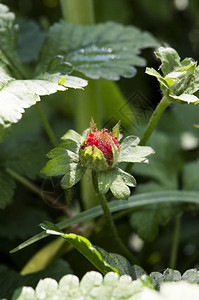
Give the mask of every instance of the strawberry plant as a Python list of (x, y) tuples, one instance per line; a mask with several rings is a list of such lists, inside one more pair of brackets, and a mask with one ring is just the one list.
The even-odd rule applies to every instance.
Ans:
[[(36, 2), (29, 0), (30, 6), (17, 7), (11, 1), (0, 3), (0, 207), (1, 211), (0, 226), (1, 257), (0, 268), (0, 298), (7, 299), (149, 299), (199, 298), (198, 251), (198, 164), (198, 113), (199, 67), (193, 58), (180, 58), (179, 52), (172, 46), (164, 46), (154, 27), (154, 35), (133, 25), (122, 25), (130, 14), (131, 5), (128, 0), (114, 2), (83, 0), (42, 1), (38, 11), (44, 6), (53, 8), (53, 13), (47, 16), (42, 13), (36, 18), (30, 14)], [(147, 2), (143, 0), (136, 4), (140, 11), (150, 12)], [(124, 16), (110, 11), (110, 3), (124, 10)], [(151, 5), (161, 13), (161, 7), (152, 1)], [(134, 90), (132, 98), (127, 95), (127, 89)], [(147, 100), (154, 95), (158, 101)], [(176, 0), (176, 11), (181, 9)], [(147, 64), (145, 73), (151, 76), (142, 77)], [(105, 20), (106, 12), (111, 17)]]

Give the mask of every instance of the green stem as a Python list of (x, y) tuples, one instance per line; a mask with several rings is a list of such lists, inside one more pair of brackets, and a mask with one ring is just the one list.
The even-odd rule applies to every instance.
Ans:
[[(163, 97), (153, 113), (150, 119), (143, 136), (139, 144), (140, 146), (144, 146), (148, 140), (156, 126), (161, 116), (164, 111), (168, 106), (171, 102), (166, 96), (163, 96)], [(132, 167), (133, 165), (132, 163), (128, 163), (126, 167), (126, 172), (131, 172)]]
[(62, 0), (60, 1), (62, 12), (63, 17), (66, 21), (70, 22), (82, 24), (93, 24), (94, 22), (94, 15), (93, 0)]
[[(36, 186), (28, 180), (13, 170), (9, 168), (7, 168), (6, 171), (8, 173), (19, 182), (21, 183), (25, 186), (35, 194), (39, 196), (42, 199), (44, 199), (44, 195), (42, 191)], [(56, 199), (48, 195), (45, 195), (45, 200), (47, 200), (49, 204), (53, 205), (53, 206), (58, 208), (62, 210), (66, 215), (70, 217), (73, 216), (73, 213), (66, 207)]]
[(96, 175), (96, 173), (97, 172), (93, 171), (93, 185), (98, 199), (101, 206), (103, 210), (105, 219), (108, 227), (113, 237), (119, 248), (126, 257), (133, 263), (139, 264), (138, 263), (138, 261), (134, 256), (128, 249), (123, 242), (119, 236), (115, 225), (110, 211), (108, 206), (106, 197), (103, 195), (99, 193)]
[[(74, 111), (75, 127), (78, 132), (81, 132), (88, 127), (92, 116), (99, 127), (101, 126), (102, 114), (101, 86), (100, 81), (90, 79), (88, 85), (84, 91), (71, 91), (69, 96), (74, 106)], [(86, 25), (90, 25), (94, 23), (94, 0), (60, 0), (62, 15), (65, 21), (78, 24)], [(93, 207), (97, 201), (94, 190), (89, 188), (90, 182), (87, 177), (84, 176), (81, 182), (81, 193), (83, 201), (84, 209), (87, 209)]]
[(173, 235), (173, 239), (171, 251), (170, 262), (170, 267), (171, 269), (175, 269), (176, 268), (177, 258), (179, 244), (180, 234), (180, 228), (181, 220), (181, 216), (177, 216), (175, 222), (175, 226)]
[(161, 100), (157, 107), (156, 108), (150, 119), (146, 129), (142, 138), (140, 142), (140, 145), (145, 145), (151, 135), (157, 124), (161, 116), (164, 111), (168, 106), (171, 102), (165, 95)]
[(57, 140), (55, 135), (45, 115), (43, 112), (39, 103), (38, 103), (34, 106), (36, 106), (36, 109), (39, 116), (46, 132), (53, 146), (56, 147), (57, 145)]

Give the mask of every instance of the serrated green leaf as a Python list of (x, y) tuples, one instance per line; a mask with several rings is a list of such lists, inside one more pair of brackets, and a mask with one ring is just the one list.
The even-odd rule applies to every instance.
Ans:
[(85, 168), (76, 164), (71, 163), (68, 168), (67, 171), (61, 181), (61, 185), (63, 189), (66, 189), (71, 187), (77, 183), (81, 179), (84, 174), (86, 170)]
[(11, 176), (4, 170), (6, 169), (0, 168), (0, 188), (1, 186), (0, 195), (0, 209), (4, 209), (11, 201), (14, 194), (15, 186), (16, 188), (15, 182)]
[(122, 151), (124, 151), (129, 147), (137, 146), (139, 144), (140, 140), (138, 137), (134, 136), (129, 136), (127, 137), (122, 141), (121, 146)]
[(176, 50), (172, 48), (168, 47), (167, 48), (161, 47), (160, 47), (156, 53), (156, 56), (160, 59), (162, 63), (160, 67), (163, 74), (165, 76), (169, 73), (178, 68), (181, 66), (180, 62), (180, 58)]
[(112, 177), (110, 175), (112, 171), (113, 170), (108, 170), (110, 171), (102, 172), (98, 172), (97, 176), (98, 180), (98, 184), (99, 192), (102, 194), (106, 194), (108, 191), (112, 182)]
[(156, 204), (149, 206), (151, 207), (142, 208), (142, 210), (135, 211), (131, 216), (130, 219), (130, 223), (132, 227), (137, 229), (137, 232), (140, 237), (145, 240), (150, 242), (155, 239), (158, 233), (160, 225), (164, 225), (168, 223), (172, 217), (176, 216), (181, 210), (181, 208), (168, 203), (169, 204), (165, 204), (161, 205), (161, 204), (156, 205)]
[[(52, 74), (48, 73), (44, 73), (32, 79), (31, 82), (33, 85), (35, 81), (35, 86), (30, 88), (33, 92), (35, 87), (39, 95), (48, 95), (56, 92), (57, 91), (63, 91), (67, 88), (81, 89), (85, 87), (88, 83), (87, 80), (74, 76), (65, 75), (57, 72)], [(61, 85), (58, 83), (59, 79), (63, 79), (64, 77), (65, 79), (64, 85)], [(37, 86), (37, 84), (41, 84), (41, 87)]]
[(65, 189), (69, 188), (76, 184), (81, 178), (85, 172), (85, 168), (80, 165), (79, 164), (79, 159), (78, 154), (71, 151), (65, 148), (65, 146), (69, 147), (70, 149), (75, 150), (78, 148), (76, 142), (76, 140), (69, 140), (65, 139), (65, 142), (58, 147), (53, 149), (48, 153), (48, 157), (51, 158), (47, 163), (43, 169), (42, 168), (41, 172), (48, 176), (58, 176), (65, 175), (62, 179), (61, 184), (62, 188)]
[(37, 78), (30, 80), (17, 80), (9, 75), (1, 66), (0, 68), (0, 124), (5, 126), (11, 123), (15, 123), (21, 118), (25, 108), (28, 108), (35, 104), (37, 101), (41, 101), (39, 96), (48, 95), (54, 93), (58, 91), (62, 91), (66, 90), (66, 87), (81, 88), (88, 83), (84, 80), (79, 79), (81, 78), (65, 76), (66, 80), (65, 87), (58, 84), (58, 81), (61, 76), (60, 74), (45, 74), (41, 75)]
[(42, 224), (42, 228), (46, 230), (47, 233), (51, 234), (55, 234), (59, 235), (65, 239), (70, 243), (83, 255), (101, 272), (105, 275), (106, 274), (111, 271), (115, 272), (119, 275), (119, 271), (104, 260), (103, 259), (99, 251), (91, 244), (89, 240), (82, 236), (70, 233), (71, 234), (65, 234), (59, 230), (57, 229), (59, 229), (56, 225), (52, 224), (49, 225), (49, 221), (48, 223)]
[(54, 148), (52, 153), (52, 151), (49, 153), (50, 157), (53, 155), (53, 158), (49, 160), (45, 166), (41, 171), (43, 173), (48, 176), (57, 176), (64, 175), (69, 172), (69, 173), (73, 166), (77, 165), (78, 161), (78, 159), (77, 155), (73, 152), (69, 150), (61, 148)]
[(17, 48), (21, 61), (28, 63), (36, 61), (38, 59), (40, 50), (45, 37), (45, 33), (41, 29), (38, 23), (34, 20), (29, 19), (25, 18), (21, 18), (16, 20), (19, 27), (18, 38)]
[[(111, 212), (116, 212), (122, 210), (127, 210), (131, 208), (137, 208), (147, 206), (154, 204), (171, 203), (185, 203), (190, 204), (190, 203), (194, 204), (199, 205), (199, 193), (191, 191), (187, 192), (188, 191), (159, 191), (157, 192), (147, 193), (136, 195), (131, 196), (127, 201), (119, 200), (111, 201), (108, 205)], [(61, 230), (69, 227), (74, 224), (90, 220), (91, 219), (103, 215), (103, 211), (100, 205), (80, 213), (77, 215), (68, 219), (58, 223), (57, 225)], [(13, 253), (22, 249), (34, 243), (35, 242), (48, 236), (47, 232), (41, 232), (18, 246), (9, 252)]]
[(12, 170), (31, 179), (35, 179), (40, 173), (41, 168), (45, 164), (46, 160), (46, 153), (49, 149), (49, 144), (45, 142), (45, 140), (38, 138), (32, 137), (24, 138), (20, 138), (9, 140), (5, 142), (1, 145), (0, 153), (2, 162), (5, 168), (13, 169)]
[(37, 73), (45, 72), (53, 59), (59, 55), (62, 55), (64, 61), (71, 63), (73, 65), (74, 69), (83, 73), (88, 77), (95, 79), (102, 77), (103, 78), (111, 80), (117, 80), (121, 77), (119, 76), (130, 77), (135, 76), (136, 70), (134, 66), (145, 66), (145, 60), (138, 56), (140, 49), (148, 47), (153, 47), (157, 45), (156, 41), (149, 33), (141, 31), (135, 27), (131, 26), (125, 27), (116, 23), (111, 22), (103, 24), (99, 24), (86, 26), (76, 24), (72, 24), (61, 21), (51, 27), (41, 52), (41, 60), (37, 69)]
[[(152, 241), (157, 235), (159, 231), (159, 226), (165, 225), (171, 218), (175, 216), (183, 210), (183, 207), (176, 204), (170, 203), (165, 203), (163, 204), (156, 204), (136, 210), (130, 217), (130, 223), (134, 229), (136, 228), (138, 233), (141, 238), (148, 241)], [(143, 193), (147, 193), (161, 191), (165, 188), (162, 185), (154, 182), (149, 182), (144, 184), (139, 184), (136, 190), (136, 194)]]
[(147, 67), (145, 71), (146, 74), (153, 76), (157, 78), (164, 78), (159, 74), (161, 73), (158, 73), (155, 69)]
[(118, 270), (120, 275), (129, 275), (132, 279), (133, 280), (143, 277), (141, 276), (147, 273), (139, 266), (135, 265), (131, 265), (131, 264), (126, 258), (121, 255), (114, 253), (109, 253), (107, 252), (103, 249), (99, 247), (96, 247), (98, 251), (99, 251), (103, 258), (105, 260), (113, 267), (114, 267)]
[[(113, 299), (118, 300), (133, 300), (135, 295), (137, 296), (142, 290), (146, 289), (144, 281), (138, 280), (133, 282), (129, 276), (124, 275), (120, 277), (115, 273), (111, 272), (105, 275), (104, 279), (101, 274), (97, 272), (93, 271), (86, 273), (80, 283), (77, 276), (71, 275), (67, 275), (62, 278), (58, 284), (55, 280), (50, 278), (46, 278), (40, 281), (37, 286), (35, 290), (29, 290), (26, 286), (16, 291), (12, 299), (13, 300), (24, 300), (29, 299), (28, 296), (33, 297), (34, 294), (35, 299), (65, 299), (69, 300), (90, 299), (97, 300), (104, 299), (109, 300)], [(18, 299), (16, 295), (19, 297)]]
[(199, 103), (199, 101), (198, 97), (194, 96), (195, 95), (185, 94), (181, 94), (180, 96), (176, 96), (171, 94), (173, 98), (181, 101), (187, 102), (189, 105), (189, 103), (193, 103), (195, 104)]

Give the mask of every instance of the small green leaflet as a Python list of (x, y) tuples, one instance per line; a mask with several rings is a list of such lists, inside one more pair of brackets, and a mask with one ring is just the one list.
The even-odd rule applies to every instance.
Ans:
[(186, 58), (181, 61), (179, 55), (175, 49), (168, 47), (160, 47), (156, 53), (155, 53), (157, 57), (161, 60), (161, 64), (160, 68), (163, 74), (163, 76), (152, 68), (146, 68), (146, 74), (156, 77), (160, 84), (160, 86), (164, 96), (166, 96), (167, 100), (172, 101), (183, 103), (185, 102), (195, 104), (199, 103), (199, 99), (193, 94), (199, 90), (199, 68), (196, 62), (191, 58)]

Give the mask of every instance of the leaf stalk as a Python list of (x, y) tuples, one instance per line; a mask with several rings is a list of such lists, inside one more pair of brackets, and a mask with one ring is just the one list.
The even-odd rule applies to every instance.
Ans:
[(181, 215), (180, 215), (176, 217), (174, 231), (173, 235), (173, 239), (171, 251), (170, 260), (170, 264), (169, 264), (171, 269), (176, 269), (177, 259), (178, 251), (180, 236), (181, 220)]
[(93, 184), (97, 197), (102, 208), (104, 213), (104, 216), (106, 220), (107, 224), (112, 235), (119, 248), (122, 252), (132, 263), (137, 264), (138, 264), (138, 260), (137, 259), (128, 249), (123, 242), (119, 236), (115, 225), (110, 211), (108, 205), (107, 200), (105, 196), (99, 193), (96, 175), (96, 173), (94, 170), (92, 174), (93, 176)]
[(47, 136), (48, 136), (51, 143), (55, 148), (57, 145), (57, 140), (55, 135), (45, 115), (43, 112), (39, 103), (38, 103), (34, 106), (36, 106), (36, 109), (42, 123), (46, 132)]
[(148, 140), (155, 128), (162, 114), (171, 102), (168, 98), (167, 96), (163, 96), (160, 102), (153, 113), (150, 119), (143, 136), (141, 140), (139, 145), (140, 145), (144, 146)]

